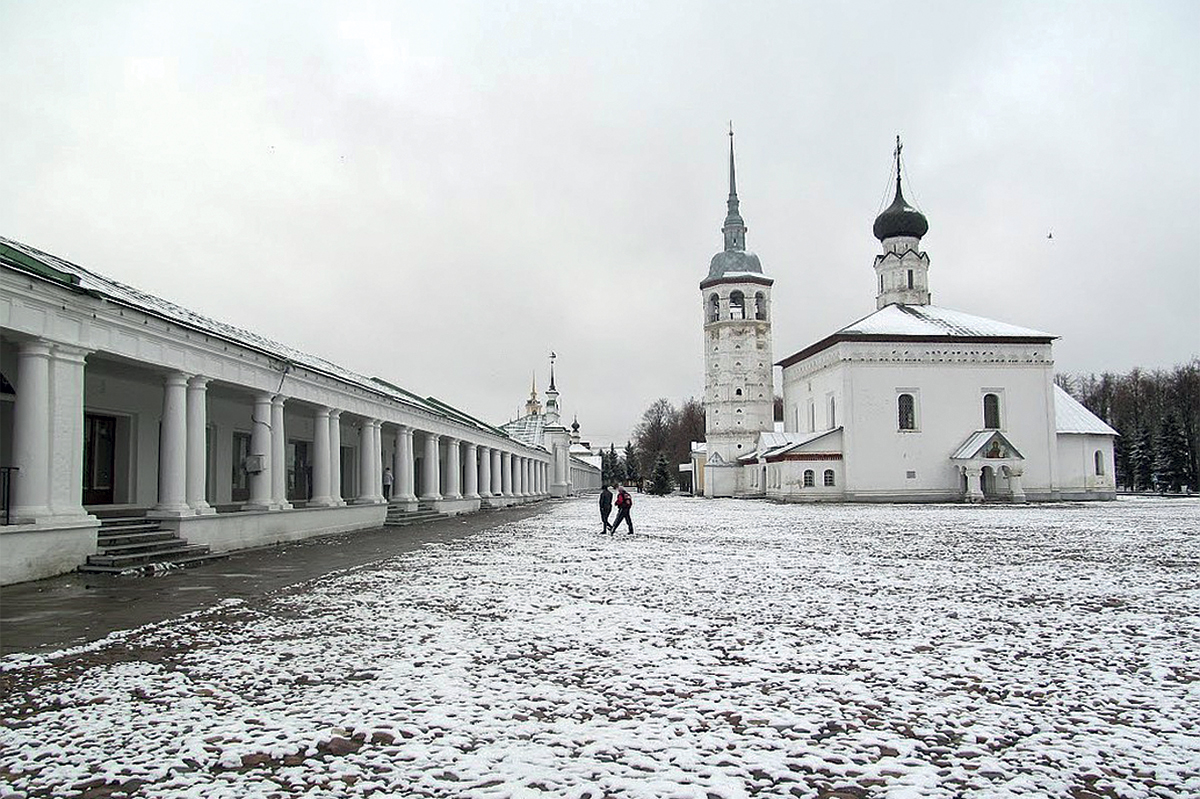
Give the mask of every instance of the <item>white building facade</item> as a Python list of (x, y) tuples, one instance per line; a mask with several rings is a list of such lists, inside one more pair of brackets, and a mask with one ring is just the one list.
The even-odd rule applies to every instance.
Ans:
[[(72, 571), (96, 554), (101, 516), (144, 515), (187, 542), (217, 552), (349, 530), (379, 527), (389, 514), (424, 509), (452, 515), (549, 497), (556, 473), (550, 452), (511, 439), (506, 433), (451, 406), (207, 318), (20, 243), (0, 237), (0, 371), (5, 389), (0, 398), (0, 463), (11, 477), (4, 524), (0, 526), (0, 585)], [(384, 469), (392, 470), (391, 497), (384, 498)]]
[[(876, 220), (873, 231), (883, 247), (874, 264), (877, 285), (876, 312), (782, 360), (783, 431), (762, 430), (752, 450), (736, 458), (741, 471), (735, 495), (768, 497), (790, 501), (942, 501), (1104, 499), (1115, 497), (1113, 470), (1114, 431), (1054, 384), (1053, 335), (935, 306), (931, 302), (928, 255), (919, 248), (929, 223), (902, 195), (898, 151), (895, 201)], [(714, 461), (710, 453), (703, 470), (710, 475)]]

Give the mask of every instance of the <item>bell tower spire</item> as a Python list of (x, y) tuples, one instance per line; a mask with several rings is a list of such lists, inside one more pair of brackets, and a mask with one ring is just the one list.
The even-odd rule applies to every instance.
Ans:
[(729, 154), (729, 193), (727, 201), (727, 213), (722, 230), (724, 234), (726, 251), (744, 251), (746, 226), (740, 214), (739, 205), (736, 188), (736, 175), (732, 124), (730, 121), (729, 132), (730, 147)]

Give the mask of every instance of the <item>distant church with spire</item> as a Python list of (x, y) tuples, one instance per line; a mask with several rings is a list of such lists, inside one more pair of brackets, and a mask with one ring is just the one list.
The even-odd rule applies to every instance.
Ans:
[[(703, 312), (705, 442), (693, 444), (691, 462), (680, 467), (693, 473), (693, 492), (712, 497), (764, 497), (787, 501), (1010, 501), (1114, 498), (1113, 458), (1115, 431), (1054, 384), (1053, 335), (933, 305), (929, 281), (930, 258), (920, 247), (929, 220), (903, 194), (900, 139), (894, 152), (895, 188), (893, 202), (876, 217), (872, 230), (882, 249), (874, 258), (876, 311), (773, 364), (771, 333), (773, 279), (765, 274), (758, 256), (746, 250), (746, 225), (739, 211), (731, 128), (727, 211), (723, 228), (724, 248), (711, 259), (707, 276), (700, 283)], [(781, 367), (783, 420), (774, 420), (774, 366)]]
[(580, 491), (600, 489), (599, 480), (600, 455), (592, 451), (589, 445), (581, 440), (578, 418), (574, 418), (569, 430), (563, 424), (554, 370), (555, 354), (551, 352), (549, 386), (545, 393), (544, 408), (538, 394), (536, 376), (532, 379), (530, 395), (524, 406), (524, 412), (500, 427), (509, 437), (529, 447), (545, 449), (551, 454), (551, 480), (550, 491), (552, 496), (564, 497)]

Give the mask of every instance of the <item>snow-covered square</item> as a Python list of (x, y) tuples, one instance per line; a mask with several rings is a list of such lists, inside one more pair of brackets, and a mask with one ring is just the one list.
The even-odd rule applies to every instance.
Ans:
[(472, 536), (125, 633), (79, 649), (5, 658), (0, 706), (0, 796), (275, 797), (746, 797), (1186, 797), (1200, 794), (1200, 500), (1130, 499), (1102, 504), (1025, 506), (791, 506), (757, 501), (638, 497), (634, 509), (635, 536), (602, 536), (593, 497), (552, 504), (541, 514)]

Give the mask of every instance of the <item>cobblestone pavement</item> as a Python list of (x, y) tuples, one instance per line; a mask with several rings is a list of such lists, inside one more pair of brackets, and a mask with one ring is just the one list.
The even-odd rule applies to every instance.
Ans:
[(634, 536), (600, 536), (592, 499), (572, 501), (465, 536), (451, 537), (284, 587), (224, 601), (74, 649), (13, 654), (0, 661), (0, 793), (26, 797), (697, 797), (1193, 797), (1200, 788), (1200, 501), (1126, 500), (1104, 504), (1016, 507), (780, 506), (763, 502), (637, 497)]

